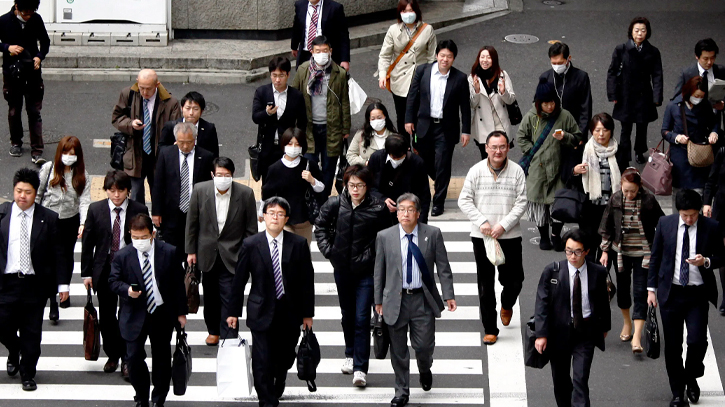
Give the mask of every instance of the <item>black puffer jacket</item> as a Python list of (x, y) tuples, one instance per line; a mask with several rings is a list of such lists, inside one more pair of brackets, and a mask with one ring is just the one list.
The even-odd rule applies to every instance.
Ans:
[(372, 275), (374, 271), (375, 255), (375, 244), (377, 233), (391, 225), (389, 211), (383, 202), (369, 194), (357, 208), (353, 209), (350, 196), (346, 191), (340, 196), (332, 197), (321, 207), (319, 215), (315, 222), (315, 235), (318, 247), (325, 258), (329, 259), (335, 270), (360, 275)]

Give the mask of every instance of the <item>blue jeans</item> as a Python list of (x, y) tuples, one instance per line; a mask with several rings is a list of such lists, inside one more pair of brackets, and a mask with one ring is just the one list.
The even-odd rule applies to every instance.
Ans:
[(349, 271), (335, 270), (334, 274), (342, 316), (341, 324), (343, 329), (345, 344), (345, 356), (353, 358), (353, 370), (367, 373), (368, 369), (370, 353), (370, 323), (373, 298), (374, 281), (372, 275), (360, 277), (355, 275), (350, 275)]
[(318, 200), (322, 205), (327, 199), (331, 193), (334, 181), (338, 156), (332, 157), (328, 157), (327, 152), (327, 132), (326, 125), (313, 124), (313, 135), (315, 142), (315, 153), (308, 153), (303, 156), (316, 166), (321, 164), (322, 180), (319, 180), (324, 183), (324, 188), (322, 192), (317, 194)]

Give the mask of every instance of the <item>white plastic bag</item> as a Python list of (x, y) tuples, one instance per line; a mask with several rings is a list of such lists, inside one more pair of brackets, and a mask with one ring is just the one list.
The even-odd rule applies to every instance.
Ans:
[(499, 244), (497, 239), (484, 235), (483, 239), (488, 260), (495, 266), (499, 266), (505, 264), (505, 257)]
[(349, 95), (350, 111), (351, 115), (357, 114), (363, 107), (367, 99), (367, 95), (357, 82), (351, 77), (350, 77), (348, 81)]
[(251, 395), (253, 387), (253, 377), (251, 367), (251, 352), (248, 341), (240, 337), (237, 339), (227, 339), (222, 341), (219, 345), (217, 360), (217, 370), (216, 375), (218, 396), (225, 398), (233, 398), (248, 397)]

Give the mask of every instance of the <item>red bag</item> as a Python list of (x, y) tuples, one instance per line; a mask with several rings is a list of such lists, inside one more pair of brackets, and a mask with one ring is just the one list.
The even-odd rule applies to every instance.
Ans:
[(665, 152), (659, 148), (665, 140), (661, 140), (656, 148), (650, 149), (649, 158), (642, 172), (641, 177), (644, 187), (656, 195), (672, 195), (672, 168), (673, 164), (670, 160), (669, 149)]

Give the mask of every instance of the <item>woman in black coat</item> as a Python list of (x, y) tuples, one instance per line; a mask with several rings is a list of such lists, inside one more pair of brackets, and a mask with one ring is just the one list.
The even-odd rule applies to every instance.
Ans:
[(342, 373), (353, 374), (353, 386), (366, 387), (366, 375), (368, 370), (370, 349), (370, 323), (374, 284), (375, 244), (377, 233), (391, 225), (386, 206), (382, 201), (367, 192), (374, 181), (372, 173), (367, 167), (357, 164), (349, 166), (344, 175), (345, 188), (341, 195), (332, 197), (321, 207), (319, 215), (315, 222), (315, 235), (320, 252), (332, 263), (342, 317), (342, 325), (345, 342), (345, 360), (341, 369)]
[(637, 126), (634, 149), (637, 163), (641, 164), (645, 162), (644, 154), (647, 150), (647, 124), (656, 120), (658, 116), (656, 107), (661, 106), (663, 99), (663, 80), (661, 56), (659, 50), (650, 44), (648, 40), (651, 36), (651, 28), (649, 20), (643, 17), (636, 17), (629, 25), (628, 34), (629, 40), (615, 48), (607, 75), (607, 90), (608, 100), (615, 103), (612, 116), (621, 122), (621, 129), (618, 154), (617, 160), (620, 168), (627, 168), (631, 159), (631, 132), (635, 122)]
[[(721, 147), (715, 157), (715, 161), (711, 167), (710, 173), (704, 189), (703, 208), (703, 215), (717, 220), (724, 232), (725, 237), (725, 166), (722, 165), (725, 158), (725, 147)], [(725, 291), (725, 267), (720, 267), (720, 278), (724, 293)], [(725, 299), (724, 297), (719, 307), (719, 311), (722, 316), (725, 316)]]

